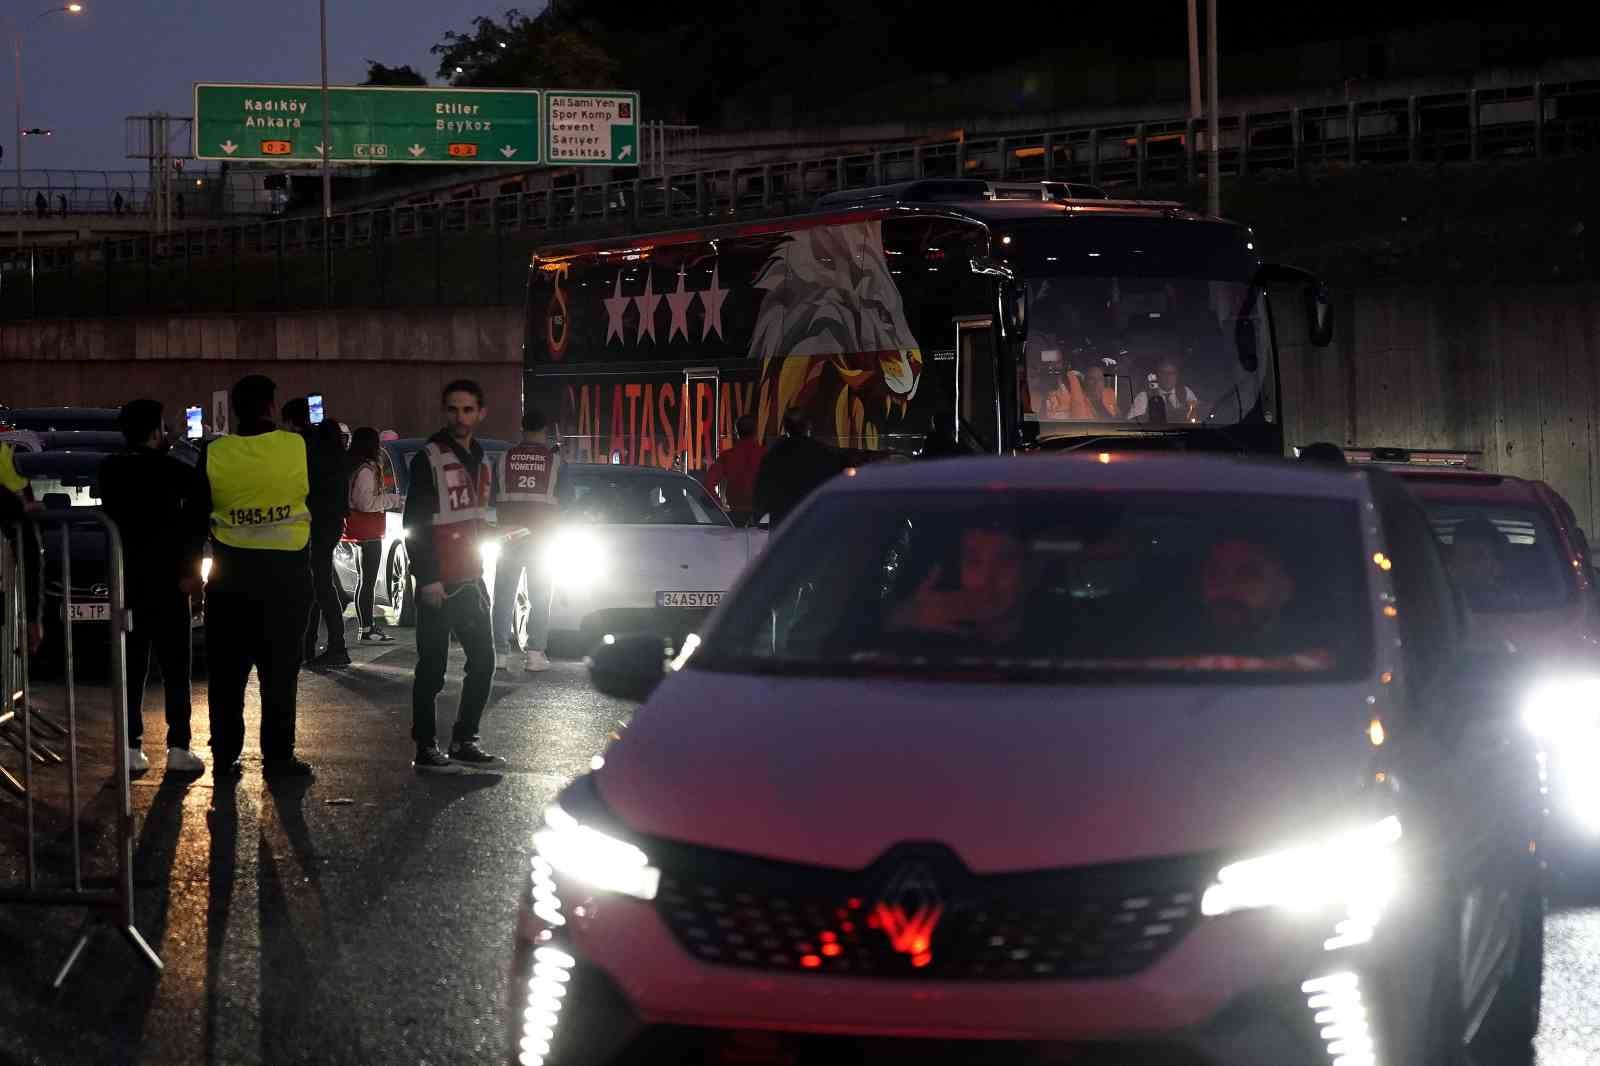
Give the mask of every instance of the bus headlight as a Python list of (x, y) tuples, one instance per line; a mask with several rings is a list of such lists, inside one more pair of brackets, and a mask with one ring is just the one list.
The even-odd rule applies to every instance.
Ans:
[(543, 563), (546, 574), (555, 583), (566, 588), (585, 588), (604, 578), (609, 562), (604, 546), (596, 535), (588, 529), (568, 528), (555, 533), (544, 550)]

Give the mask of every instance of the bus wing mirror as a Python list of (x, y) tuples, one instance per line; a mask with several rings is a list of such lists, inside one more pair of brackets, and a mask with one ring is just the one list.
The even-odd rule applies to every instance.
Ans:
[(1028, 304), (1026, 286), (1017, 280), (1008, 280), (1000, 286), (1000, 317), (1003, 335), (1009, 342), (1022, 343), (1026, 341), (1028, 325)]
[(1294, 286), (1300, 289), (1304, 302), (1304, 310), (1310, 343), (1317, 347), (1326, 347), (1332, 342), (1334, 331), (1331, 295), (1330, 290), (1317, 276), (1303, 269), (1279, 264), (1264, 264), (1258, 269), (1254, 281), (1255, 286)]
[(1334, 332), (1331, 295), (1326, 285), (1319, 280), (1315, 280), (1306, 287), (1306, 313), (1309, 326), (1309, 338), (1312, 344), (1318, 347), (1327, 347), (1332, 341)]

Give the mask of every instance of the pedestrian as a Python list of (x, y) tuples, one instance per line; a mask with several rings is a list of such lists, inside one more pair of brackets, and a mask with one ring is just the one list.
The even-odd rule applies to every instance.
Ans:
[(125, 206), (123, 195), (119, 192), (114, 195), (113, 204), (114, 215), (120, 216), (124, 214)]
[(399, 496), (385, 487), (382, 451), (377, 430), (371, 427), (360, 427), (352, 435), (350, 459), (354, 467), (350, 485), (349, 514), (345, 526), (345, 539), (354, 545), (360, 575), (356, 601), (361, 642), (391, 642), (393, 638), (385, 633), (375, 614), (374, 605), (375, 590), (381, 568), (383, 543), (387, 524), (387, 512), (399, 506)]
[[(25, 513), (41, 508), (33, 499), (28, 480), (18, 472), (13, 461), (15, 449), (8, 443), (0, 442), (0, 537), (5, 539), (20, 560), (25, 594), (24, 613), (22, 617), (26, 619), (27, 649), (29, 656), (37, 653), (43, 641), (42, 616), (40, 612), (40, 581), (42, 553), (42, 543), (33, 525), (24, 521)], [(8, 700), (8, 694), (0, 691), (0, 706)]]
[(48, 216), (49, 208), (48, 201), (42, 192), (36, 192), (35, 203), (36, 214), (38, 219), (44, 219)]
[(813, 439), (810, 420), (796, 408), (790, 408), (783, 417), (783, 438), (768, 450), (760, 466), (756, 482), (754, 516), (769, 515), (771, 528), (776, 529), (790, 512), (817, 487), (843, 470), (845, 465), (838, 453)]
[[(310, 420), (309, 398), (301, 396), (284, 404), (284, 420), (306, 440), (309, 465), (311, 523), (310, 562), (314, 600), (304, 627), (303, 661), (309, 669), (324, 669), (351, 665), (344, 627), (344, 605), (347, 598), (334, 570), (333, 555), (344, 532), (344, 525), (349, 509), (349, 482), (347, 462), (337, 424), (325, 418), (314, 425)], [(318, 654), (319, 628), (325, 625), (328, 635), (327, 647)]]
[[(432, 773), (502, 767), (506, 760), (484, 752), (479, 745), (479, 724), (492, 686), (495, 660), (489, 598), (483, 582), (480, 549), (487, 511), (493, 500), (493, 472), (474, 433), (485, 413), (484, 394), (478, 383), (465, 379), (449, 382), (441, 393), (446, 424), (412, 460), (403, 518), (412, 567), (418, 589), (416, 639), (419, 659), (414, 679), (412, 738), (416, 745), (415, 769)], [(461, 699), (448, 754), (438, 749), (434, 704), (443, 687), (451, 634), (462, 644), (466, 659)]]
[(125, 641), (129, 770), (135, 774), (149, 770), (150, 761), (142, 749), (143, 723), (142, 705), (152, 655), (159, 666), (165, 694), (167, 773), (201, 774), (205, 763), (193, 753), (191, 741), (192, 597), (201, 593), (200, 560), (192, 541), (171, 534), (182, 522), (184, 501), (193, 475), (189, 468), (170, 455), (163, 424), (164, 406), (154, 399), (137, 399), (122, 407), (118, 421), (127, 449), (102, 461), (97, 478), (103, 509), (118, 529), (123, 549), (125, 602), (132, 612), (132, 624)]
[(184, 219), (184, 198), (182, 193), (177, 193), (174, 198), (175, 217), (179, 220)]
[(930, 416), (929, 430), (917, 455), (922, 459), (931, 459), (959, 457), (971, 454), (960, 443), (956, 435), (956, 419), (954, 413), (949, 411), (941, 411)]
[(546, 653), (553, 588), (541, 562), (544, 545), (556, 514), (561, 458), (543, 413), (531, 407), (524, 411), (522, 441), (502, 455), (496, 511), (499, 528), (508, 533), (523, 529), (527, 535), (509, 536), (502, 543), (497, 563), (493, 605), (494, 634), (498, 669), (509, 670), (515, 641), (514, 622), (517, 588), (525, 574), (530, 608), (523, 667), (526, 672), (548, 671), (550, 664)]
[(718, 456), (702, 477), (703, 486), (715, 495), (720, 487), (725, 503), (737, 525), (749, 524), (754, 503), (756, 479), (766, 450), (756, 436), (757, 421), (753, 415), (740, 415), (735, 423), (736, 440), (727, 451)]
[(69, 215), (69, 210), (68, 197), (64, 194), (58, 194), (58, 201), (60, 213), (60, 217), (65, 218)]
[(309, 545), (311, 531), (309, 453), (303, 438), (276, 427), (276, 385), (269, 377), (249, 374), (231, 389), (233, 433), (208, 442), (202, 450), (184, 511), (192, 559), (209, 532), (213, 564), (205, 596), (208, 684), (213, 772), (220, 779), (237, 779), (242, 773), (245, 689), (251, 668), (256, 669), (260, 690), (260, 740), (264, 777), (311, 777), (313, 768), (295, 755), (296, 692), (305, 623), (311, 604)]

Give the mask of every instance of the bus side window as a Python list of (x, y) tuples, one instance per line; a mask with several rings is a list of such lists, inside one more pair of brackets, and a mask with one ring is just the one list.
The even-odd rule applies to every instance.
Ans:
[(989, 453), (994, 453), (999, 437), (996, 401), (994, 326), (987, 320), (971, 323), (958, 323), (958, 377), (960, 393), (960, 415), (963, 439)]

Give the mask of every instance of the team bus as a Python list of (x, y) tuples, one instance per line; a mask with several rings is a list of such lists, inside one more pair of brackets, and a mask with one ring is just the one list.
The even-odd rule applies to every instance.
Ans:
[(938, 423), (976, 453), (1061, 448), (1178, 447), (1283, 454), (1275, 329), (1266, 291), (1299, 288), (1314, 344), (1326, 344), (1332, 331), (1326, 291), (1309, 273), (1262, 263), (1248, 228), (1165, 203), (1065, 197), (1050, 189), (1033, 199), (997, 194), (988, 182), (944, 179), (828, 195), (808, 215), (542, 249), (531, 258), (526, 323), (524, 401), (555, 417), (565, 452), (573, 459), (699, 470), (729, 443), (738, 417), (752, 414), (763, 439), (777, 435), (786, 409), (803, 410), (820, 439), (859, 453), (914, 452)]

